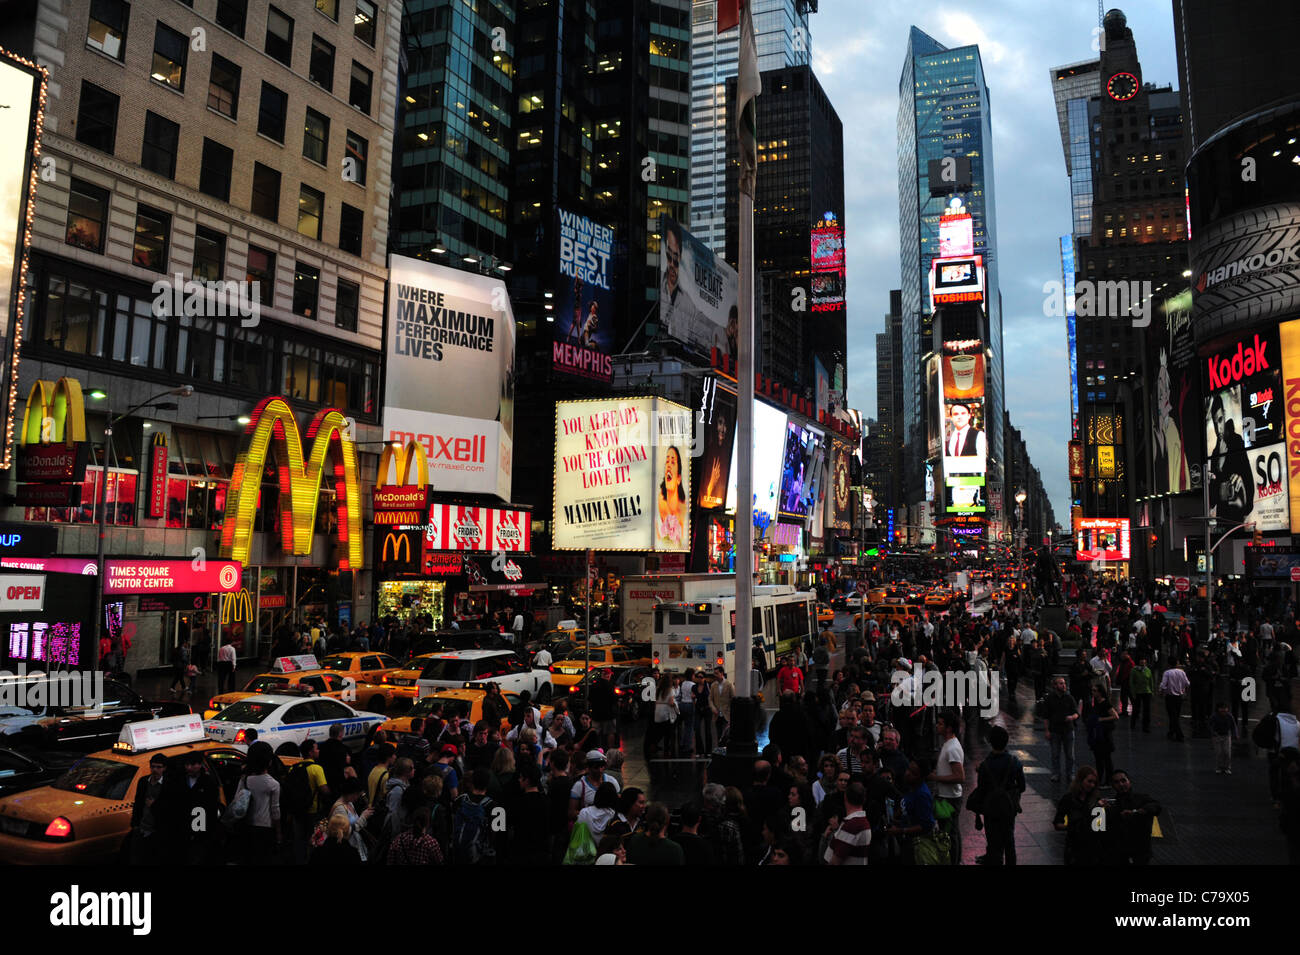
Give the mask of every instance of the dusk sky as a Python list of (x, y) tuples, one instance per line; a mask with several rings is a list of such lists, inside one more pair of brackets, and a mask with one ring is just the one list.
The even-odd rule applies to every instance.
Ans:
[[(1044, 284), (1061, 279), (1058, 239), (1070, 231), (1069, 188), (1049, 76), (1051, 68), (1096, 56), (1097, 5), (1089, 0), (1045, 3), (1041, 0), (969, 0), (963, 3), (919, 4), (902, 0), (821, 0), (820, 12), (809, 16), (814, 69), (845, 126), (849, 403), (869, 418), (876, 415), (875, 335), (883, 331), (890, 290), (900, 285), (896, 135), (898, 88), (910, 27), (914, 25), (948, 47), (978, 44), (990, 94), (993, 137), (992, 149), (1004, 328), (1006, 402), (1013, 424), (1023, 432), (1034, 465), (1040, 469), (1058, 522), (1068, 526), (1069, 502), (1066, 453), (1070, 427), (1065, 322), (1044, 316)], [(1145, 82), (1178, 87), (1171, 3), (1166, 0), (1135, 0), (1121, 7), (1134, 34)]]

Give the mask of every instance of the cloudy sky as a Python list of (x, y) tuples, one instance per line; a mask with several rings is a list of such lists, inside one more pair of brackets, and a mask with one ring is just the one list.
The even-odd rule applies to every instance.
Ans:
[[(1043, 317), (1044, 283), (1060, 280), (1059, 237), (1070, 232), (1069, 191), (1049, 75), (1051, 68), (1093, 57), (1098, 10), (1093, 0), (966, 0), (962, 2), (917, 3), (913, 0), (820, 0), (820, 12), (809, 17), (814, 70), (843, 121), (845, 133), (848, 294), (849, 404), (875, 417), (875, 335), (883, 331), (890, 290), (900, 283), (896, 138), (898, 86), (912, 24), (948, 47), (978, 44), (991, 100), (998, 250), (1003, 301), (1006, 395), (1012, 422), (1024, 433), (1032, 460), (1041, 472), (1058, 521), (1068, 524), (1069, 484), (1066, 474), (1066, 447), (1070, 426), (1064, 320)], [(1122, 7), (1134, 33), (1145, 82), (1178, 85), (1170, 0), (1132, 0)]]

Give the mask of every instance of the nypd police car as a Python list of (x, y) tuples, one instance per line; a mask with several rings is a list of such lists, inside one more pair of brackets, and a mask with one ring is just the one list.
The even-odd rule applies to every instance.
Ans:
[(322, 743), (328, 738), (330, 728), (337, 723), (343, 726), (343, 742), (355, 747), (362, 745), (370, 730), (384, 722), (385, 717), (375, 713), (359, 710), (341, 701), (323, 697), (311, 697), (277, 694), (257, 694), (232, 703), (211, 719), (204, 721), (204, 732), (209, 739), (230, 743), (251, 742), (248, 730), (256, 730), (256, 739), (268, 742), (274, 748), (288, 741), (300, 746), (308, 737)]

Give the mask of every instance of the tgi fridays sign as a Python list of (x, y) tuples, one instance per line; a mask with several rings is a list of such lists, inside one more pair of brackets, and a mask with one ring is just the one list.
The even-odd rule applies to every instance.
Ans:
[(527, 552), (531, 550), (531, 515), (528, 511), (435, 503), (430, 506), (428, 522), (425, 529), (425, 549), (439, 551)]

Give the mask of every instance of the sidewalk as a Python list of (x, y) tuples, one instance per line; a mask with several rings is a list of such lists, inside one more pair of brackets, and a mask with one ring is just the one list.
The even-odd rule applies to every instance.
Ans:
[[(1211, 739), (1192, 739), (1190, 714), (1183, 714), (1184, 743), (1167, 741), (1168, 724), (1163, 706), (1156, 706), (1150, 733), (1130, 731), (1126, 715), (1115, 732), (1114, 765), (1131, 773), (1135, 790), (1151, 795), (1163, 805), (1158, 820), (1162, 836), (1153, 840), (1153, 865), (1283, 865), (1287, 862), (1285, 839), (1280, 830), (1268, 790), (1266, 756), (1250, 744), (1240, 747), (1249, 755), (1233, 752), (1233, 775), (1216, 775)], [(1019, 864), (1063, 864), (1065, 835), (1051, 829), (1056, 801), (1066, 792), (1070, 781), (1050, 782), (1051, 754), (1041, 723), (1032, 719), (1033, 689), (1022, 684), (1018, 696), (1022, 716), (1019, 720), (1004, 710), (995, 720), (1010, 732), (1009, 750), (1020, 759), (1025, 769), (1027, 788), (1015, 829)], [(985, 833), (973, 831), (974, 814), (962, 810), (963, 864), (970, 864), (985, 851)], [(967, 776), (973, 784), (975, 768), (990, 749), (981, 742), (973, 740), (967, 749)], [(1092, 764), (1092, 755), (1081, 732), (1076, 733), (1076, 766)], [(1268, 706), (1256, 704), (1252, 717), (1265, 715)]]

